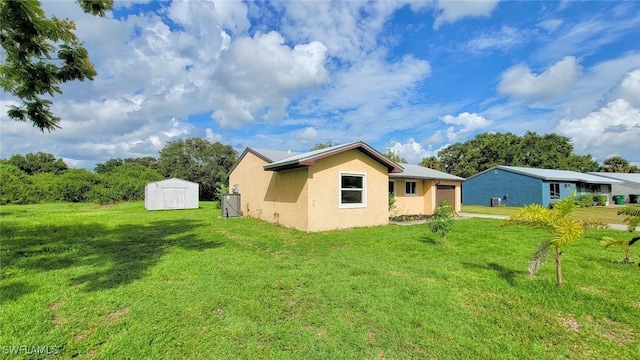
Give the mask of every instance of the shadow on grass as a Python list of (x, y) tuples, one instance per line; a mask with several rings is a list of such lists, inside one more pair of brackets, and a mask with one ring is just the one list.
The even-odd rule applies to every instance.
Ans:
[(438, 244), (437, 240), (432, 237), (426, 236), (424, 236), (420, 238), (419, 241), (423, 243), (428, 244), (434, 245)]
[(499, 264), (492, 262), (488, 263), (484, 265), (472, 263), (464, 262), (461, 264), (466, 267), (480, 269), (495, 271), (499, 277), (506, 281), (509, 285), (514, 286), (516, 283), (516, 277), (520, 275), (525, 275), (529, 273), (527, 271), (510, 269)]
[[(14, 269), (45, 271), (64, 269), (75, 267), (86, 267), (77, 271), (81, 275), (70, 278), (70, 286), (83, 286), (85, 290), (92, 291), (113, 288), (129, 283), (144, 276), (144, 272), (159, 261), (162, 256), (168, 249), (176, 247), (191, 250), (203, 250), (222, 246), (220, 242), (204, 240), (192, 234), (192, 230), (199, 226), (199, 221), (159, 221), (143, 225), (124, 225), (112, 228), (97, 224), (61, 225), (50, 225), (27, 229), (3, 226), (2, 260), (3, 270)], [(21, 296), (31, 290), (27, 287), (9, 292)]]

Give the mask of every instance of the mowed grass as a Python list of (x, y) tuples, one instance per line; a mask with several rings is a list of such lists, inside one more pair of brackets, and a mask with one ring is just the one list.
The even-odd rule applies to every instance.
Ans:
[[(576, 207), (573, 213), (573, 216), (578, 219), (586, 219), (590, 218), (597, 219), (608, 224), (624, 224), (625, 215), (617, 215), (618, 211), (626, 207), (631, 207), (640, 208), (640, 204), (627, 204), (625, 205), (602, 206), (584, 207), (585, 208)], [(519, 207), (511, 207), (505, 206), (495, 207), (472, 205), (462, 205), (462, 212), (510, 216), (521, 208)]]
[(109, 206), (58, 204), (0, 207), (1, 235), (0, 351), (8, 358), (35, 358), (34, 354), (10, 355), (10, 346), (50, 347), (50, 357), (106, 359), (217, 358), (273, 359), (384, 358), (490, 359), (635, 359), (640, 353), (640, 267), (616, 263), (624, 254), (615, 250), (602, 250), (598, 242), (604, 234), (625, 239), (630, 233), (599, 230), (564, 250), (564, 286), (556, 287), (553, 261), (546, 262), (536, 279), (528, 279), (527, 262), (538, 243), (547, 237), (544, 232), (516, 226), (503, 228), (496, 219), (472, 219), (456, 221), (446, 247), (422, 225), (404, 226), (397, 225), (309, 234), (247, 218), (221, 219), (213, 204), (201, 203), (201, 209), (158, 212), (145, 211), (141, 202)]

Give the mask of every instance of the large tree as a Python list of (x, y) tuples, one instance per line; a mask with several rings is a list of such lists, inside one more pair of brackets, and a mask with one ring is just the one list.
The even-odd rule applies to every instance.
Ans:
[[(42, 131), (51, 131), (59, 128), (60, 118), (55, 116), (50, 110), (51, 96), (62, 93), (60, 84), (76, 80), (92, 80), (97, 73), (89, 59), (88, 53), (74, 33), (75, 24), (68, 19), (48, 18), (42, 9), (39, 0), (10, 1), (0, 0), (0, 43), (4, 51), (4, 61), (0, 66), (0, 88), (20, 99), (22, 103), (17, 106), (9, 106), (8, 117), (18, 121), (30, 121)], [(106, 12), (113, 7), (113, 0), (77, 0), (85, 12), (98, 16), (104, 17)]]
[(614, 156), (604, 160), (603, 165), (600, 170), (605, 172), (622, 173), (640, 173), (640, 169), (636, 166), (629, 163), (629, 161), (619, 156)]
[(595, 171), (599, 165), (588, 155), (573, 155), (573, 147), (569, 138), (555, 134), (538, 135), (534, 132), (528, 132), (521, 137), (511, 133), (483, 133), (464, 143), (457, 143), (447, 146), (437, 154), (446, 172), (463, 177), (468, 177), (497, 165), (518, 166), (583, 171)]
[(421, 163), (419, 164), (420, 166), (440, 171), (444, 171), (444, 169), (440, 160), (435, 156), (429, 156), (431, 157), (426, 157), (422, 159)]
[(390, 150), (389, 150), (383, 154), (386, 158), (394, 162), (399, 163), (405, 163), (408, 161), (400, 155)]
[(216, 190), (227, 182), (228, 172), (237, 159), (237, 153), (231, 146), (222, 144), (218, 142), (212, 143), (200, 138), (189, 138), (168, 143), (160, 152), (159, 161), (161, 173), (167, 177), (174, 177), (198, 183), (200, 184), (200, 200), (220, 200)]
[(54, 155), (42, 152), (30, 153), (24, 155), (17, 154), (10, 157), (6, 162), (17, 167), (29, 175), (40, 173), (49, 173), (60, 174), (68, 170), (68, 167), (62, 159), (56, 159)]

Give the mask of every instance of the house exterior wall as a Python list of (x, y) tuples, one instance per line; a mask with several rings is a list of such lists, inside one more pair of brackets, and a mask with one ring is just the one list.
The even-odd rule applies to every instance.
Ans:
[(238, 183), (240, 189), (241, 207), (244, 216), (255, 217), (269, 222), (281, 224), (285, 226), (304, 230), (308, 227), (307, 208), (307, 168), (296, 169), (278, 172), (266, 171), (262, 168), (268, 163), (249, 151), (229, 176), (229, 183), (230, 187)]
[[(490, 206), (491, 197), (500, 197), (503, 205), (510, 206), (523, 206), (535, 203), (543, 205), (543, 189), (542, 180), (500, 169), (493, 169), (466, 180), (462, 184), (462, 203), (466, 205), (477, 205)], [(547, 192), (549, 191), (547, 184)]]
[(640, 185), (632, 182), (625, 182), (620, 184), (612, 184), (611, 195), (621, 195), (625, 196), (624, 202), (629, 204), (629, 195), (632, 194), (636, 195), (640, 195)]
[[(542, 196), (540, 204), (545, 207), (562, 199), (569, 197), (572, 192), (576, 190), (576, 194), (580, 193), (578, 192), (576, 183), (559, 181), (542, 181)], [(558, 184), (560, 192), (560, 199), (551, 199), (551, 188), (550, 184)], [(585, 193), (591, 194), (591, 192), (587, 192)]]
[[(311, 231), (321, 231), (368, 226), (374, 226), (388, 224), (388, 169), (377, 161), (357, 150), (349, 150), (317, 161), (314, 165), (308, 168), (308, 227), (302, 230)], [(340, 208), (340, 177), (341, 173), (365, 174), (366, 206), (354, 208)]]
[[(396, 199), (395, 208), (392, 212), (392, 216), (405, 215), (420, 215), (418, 214), (431, 215), (434, 213), (437, 206), (436, 199), (436, 185), (446, 185), (455, 186), (455, 193), (456, 201), (452, 205), (457, 213), (461, 211), (461, 181), (444, 180), (422, 179), (415, 180), (409, 179), (395, 178)], [(408, 195), (404, 192), (406, 188), (405, 183), (408, 181), (416, 181), (417, 185), (417, 195)]]

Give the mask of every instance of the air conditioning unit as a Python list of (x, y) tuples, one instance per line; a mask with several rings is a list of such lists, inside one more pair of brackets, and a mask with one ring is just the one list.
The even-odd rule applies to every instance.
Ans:
[(491, 205), (491, 207), (499, 207), (501, 204), (501, 198), (499, 197), (491, 197), (490, 203)]
[(233, 217), (238, 217), (242, 215), (241, 207), (240, 194), (227, 194), (223, 195), (221, 207), (222, 213), (222, 217), (226, 218)]

